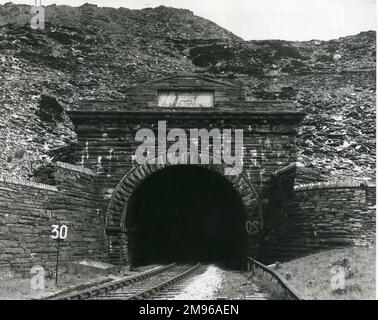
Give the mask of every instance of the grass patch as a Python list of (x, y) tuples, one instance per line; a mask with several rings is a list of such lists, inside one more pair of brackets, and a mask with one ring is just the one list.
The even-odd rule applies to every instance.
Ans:
[(286, 295), (284, 290), (278, 283), (271, 281), (271, 277), (268, 275), (263, 273), (259, 273), (261, 274), (253, 276), (249, 279), (251, 279), (252, 283), (254, 283), (259, 287), (262, 292), (269, 294), (269, 300), (287, 300), (287, 295)]
[(7, 279), (0, 279), (0, 300), (15, 300), (34, 299), (38, 299), (51, 294), (57, 293), (75, 286), (79, 284), (86, 284), (96, 280), (96, 281), (105, 279), (105, 276), (83, 275), (77, 275), (61, 274), (59, 279), (58, 286), (55, 285), (55, 279), (45, 279), (45, 290), (32, 290), (30, 282), (30, 278), (20, 277), (15, 277)]
[[(279, 265), (278, 269), (275, 270), (285, 278), (290, 285), (309, 299), (322, 300), (367, 300), (376, 298), (375, 276), (376, 266), (375, 256), (376, 252), (374, 248), (349, 247), (347, 248), (329, 250), (290, 261)], [(336, 268), (343, 268), (345, 275), (345, 285), (343, 289), (335, 289), (332, 285), (331, 281), (335, 274), (331, 272)]]

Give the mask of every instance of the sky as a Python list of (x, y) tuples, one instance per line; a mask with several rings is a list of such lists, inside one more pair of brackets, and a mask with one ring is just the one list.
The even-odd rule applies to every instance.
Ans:
[[(376, 30), (376, 0), (13, 0), (12, 3), (33, 5), (37, 1), (42, 1), (42, 5), (49, 5), (54, 3), (58, 5), (64, 4), (74, 6), (79, 6), (87, 2), (103, 7), (124, 7), (132, 9), (140, 9), (148, 7), (155, 7), (161, 5), (189, 9), (197, 15), (208, 19), (214, 22), (246, 40), (261, 39), (306, 40), (316, 39), (327, 40), (343, 36), (356, 34), (362, 31)], [(0, 0), (0, 4), (4, 4), (10, 0)]]

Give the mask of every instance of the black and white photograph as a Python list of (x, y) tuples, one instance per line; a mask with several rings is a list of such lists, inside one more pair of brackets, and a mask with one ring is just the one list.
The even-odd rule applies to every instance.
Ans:
[(237, 317), (264, 300), (376, 300), (376, 0), (26, 0), (0, 1), (0, 300), (102, 300), (114, 304), (116, 300), (131, 308), (132, 319), (177, 318), (194, 318), (201, 316)]

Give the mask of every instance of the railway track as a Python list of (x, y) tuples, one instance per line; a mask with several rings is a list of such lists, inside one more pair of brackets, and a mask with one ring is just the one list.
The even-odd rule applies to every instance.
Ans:
[(157, 274), (156, 276), (146, 279), (137, 283), (131, 287), (126, 287), (116, 290), (107, 292), (107, 293), (93, 297), (93, 299), (120, 300), (132, 300), (151, 299), (164, 291), (163, 297), (171, 294), (170, 287), (179, 282), (189, 277), (195, 273), (195, 271), (199, 269), (200, 263), (195, 265), (176, 265), (169, 269)]
[[(173, 263), (167, 265), (148, 270), (139, 274), (108, 282), (91, 286), (86, 288), (51, 296), (47, 299), (52, 300), (141, 300), (145, 299), (154, 300), (171, 300), (181, 293), (195, 275), (206, 274), (209, 266), (205, 266), (200, 264), (187, 264), (185, 265)], [(246, 264), (244, 270), (248, 275), (248, 277), (255, 276), (266, 283), (270, 282), (274, 288), (276, 295), (279, 294), (279, 299), (303, 300), (303, 297), (290, 286), (281, 276), (271, 269), (257, 261), (249, 257), (245, 257)], [(243, 290), (245, 300), (265, 300), (271, 298), (269, 292), (261, 292), (259, 285), (255, 283), (253, 290), (248, 291)], [(233, 288), (229, 293), (229, 288), (226, 284), (225, 298), (220, 297), (220, 299), (227, 299), (228, 295), (234, 296)], [(231, 279), (235, 279), (238, 284), (238, 278), (231, 274)]]
[[(187, 279), (200, 269), (201, 264), (191, 265), (178, 265), (172, 262), (172, 264), (141, 273), (135, 276), (129, 277), (119, 280), (114, 281), (63, 295), (58, 295), (50, 299), (57, 300), (96, 300), (100, 299), (107, 300), (137, 300), (157, 297), (159, 293), (164, 291), (166, 295), (172, 295), (169, 288), (185, 279)], [(172, 290), (175, 292), (176, 288)]]
[(252, 275), (259, 274), (260, 278), (264, 278), (269, 281), (276, 286), (276, 290), (281, 290), (281, 299), (292, 300), (306, 300), (303, 296), (288, 284), (285, 279), (277, 273), (263, 264), (257, 261), (250, 257), (246, 256), (244, 257), (246, 264), (246, 271)]

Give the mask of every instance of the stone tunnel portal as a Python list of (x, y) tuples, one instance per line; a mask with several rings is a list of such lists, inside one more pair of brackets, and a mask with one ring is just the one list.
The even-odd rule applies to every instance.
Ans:
[(125, 219), (125, 227), (128, 239), (128, 253), (130, 262), (134, 265), (174, 262), (219, 262), (229, 264), (235, 264), (246, 250), (247, 244), (247, 236), (245, 230), (245, 211), (243, 203), (238, 193), (230, 182), (218, 173), (199, 166), (191, 165), (179, 165), (164, 168), (145, 178), (132, 194), (130, 198)]
[[(138, 263), (148, 263), (166, 260), (235, 260), (243, 251), (251, 257), (256, 257), (260, 254), (266, 228), (272, 174), (297, 160), (295, 140), (299, 125), (306, 114), (296, 111), (292, 101), (248, 101), (243, 87), (199, 75), (174, 75), (142, 84), (138, 84), (127, 89), (125, 100), (81, 101), (79, 109), (70, 111), (69, 115), (73, 122), (78, 136), (78, 142), (75, 152), (75, 161), (97, 173), (95, 181), (99, 191), (100, 212), (104, 212), (106, 244), (108, 248), (109, 263), (126, 266), (133, 259)], [(191, 130), (243, 130), (243, 171), (237, 175), (226, 174), (227, 161), (213, 161), (202, 166), (192, 167), (183, 163), (177, 168), (174, 163), (151, 162), (145, 165), (135, 163), (136, 150), (139, 145), (136, 136), (140, 129), (152, 131), (159, 141), (159, 121), (165, 121), (167, 132), (173, 129), (182, 129), (189, 138)]]

